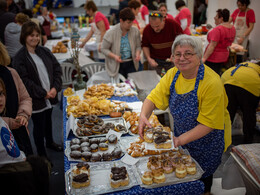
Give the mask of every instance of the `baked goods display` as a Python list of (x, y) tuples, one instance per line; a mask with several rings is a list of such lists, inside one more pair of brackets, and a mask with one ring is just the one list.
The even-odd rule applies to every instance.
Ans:
[[(125, 111), (127, 112), (124, 112), (123, 117), (126, 121), (127, 122), (130, 124), (130, 128), (129, 128), (132, 133), (134, 134), (138, 134), (138, 129), (139, 113), (129, 111)], [(152, 126), (153, 127), (162, 126), (158, 119), (158, 117), (152, 113), (152, 114), (149, 119), (149, 121)]]
[(157, 126), (158, 127), (149, 128), (145, 128), (144, 131), (144, 141), (148, 143), (154, 143), (155, 148), (160, 149), (168, 149), (172, 147), (172, 142), (171, 131), (169, 127)]
[(88, 163), (79, 162), (76, 166), (73, 167), (72, 171), (72, 187), (76, 188), (80, 188), (89, 186), (90, 184), (90, 167)]
[(74, 131), (74, 133), (77, 137), (92, 136), (90, 137), (97, 136), (101, 136), (108, 133), (110, 129), (124, 134), (128, 132), (125, 126), (125, 122), (123, 118), (111, 119), (102, 119), (100, 118), (96, 115), (90, 115), (88, 116), (84, 116), (83, 118), (77, 119), (75, 121), (76, 124), (73, 131)]
[(71, 87), (69, 87), (65, 89), (63, 93), (64, 96), (70, 96), (74, 94), (74, 93)]
[(98, 85), (94, 85), (90, 87), (87, 87), (89, 88), (85, 91), (84, 96), (84, 98), (87, 99), (92, 97), (96, 97), (99, 101), (100, 100), (108, 98), (111, 98), (113, 96), (114, 92), (114, 87), (111, 85), (105, 84), (103, 83)]
[(179, 150), (171, 150), (161, 155), (153, 156), (149, 157), (147, 161), (142, 162), (144, 163), (147, 162), (146, 165), (146, 169), (148, 170), (143, 170), (143, 167), (141, 168), (142, 174), (140, 174), (141, 179), (143, 184), (148, 185), (150, 185), (154, 183), (162, 183), (166, 181), (167, 175), (174, 177), (177, 179), (182, 179), (186, 177), (188, 175), (195, 175), (197, 172), (197, 168), (196, 163), (192, 160), (191, 156), (186, 154), (182, 154)]
[(125, 166), (121, 166), (123, 167), (112, 167), (111, 169), (110, 180), (110, 184), (112, 188), (119, 188), (121, 186), (127, 186), (129, 183), (129, 179), (127, 171)]
[(75, 118), (84, 116), (93, 115), (97, 115), (99, 116), (104, 115), (108, 115), (112, 112), (116, 111), (120, 112), (128, 108), (127, 104), (124, 102), (119, 103), (115, 101), (111, 101), (106, 99), (99, 100), (97, 97), (92, 97), (87, 99), (81, 100), (79, 96), (71, 96), (67, 97), (67, 99), (68, 104), (67, 109), (67, 115), (73, 114)]
[(125, 83), (118, 83), (114, 85), (114, 90), (115, 88), (114, 95), (117, 96), (121, 96), (119, 97), (126, 96), (132, 96), (137, 95), (137, 92), (133, 90), (129, 84)]
[(97, 116), (104, 115), (109, 115), (110, 112), (113, 111), (115, 105), (109, 100), (103, 99), (104, 100), (99, 100), (95, 97), (90, 97), (92, 98), (82, 100), (74, 98), (76, 96), (70, 96), (69, 95), (68, 100), (69, 98), (73, 100), (73, 104), (71, 103), (67, 100), (69, 104), (67, 107), (67, 115), (73, 114), (74, 117), (79, 117), (91, 115), (99, 115)]
[(139, 136), (138, 139), (135, 141), (130, 143), (130, 145), (126, 150), (126, 151), (130, 156), (135, 157), (143, 157), (149, 155), (156, 155), (161, 154), (168, 151), (169, 150), (149, 150), (145, 148), (145, 145), (144, 140), (142, 140)]
[(84, 138), (80, 138), (82, 139), (76, 138), (72, 139), (69, 144), (69, 150), (68, 152), (71, 159), (76, 160), (90, 162), (109, 161), (111, 160), (120, 158), (122, 154), (122, 149), (113, 143), (110, 143), (109, 138), (99, 137), (101, 138), (90, 138), (92, 139)]
[(68, 50), (64, 43), (61, 41), (59, 41), (56, 45), (52, 47), (52, 53), (67, 53)]

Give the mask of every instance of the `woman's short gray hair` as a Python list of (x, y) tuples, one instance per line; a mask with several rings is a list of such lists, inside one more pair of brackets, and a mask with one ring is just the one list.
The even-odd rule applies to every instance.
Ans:
[(194, 50), (197, 56), (201, 59), (203, 55), (203, 47), (201, 39), (199, 37), (186, 35), (187, 34), (183, 34), (176, 37), (174, 42), (172, 46), (172, 53), (174, 53), (177, 46), (191, 46)]

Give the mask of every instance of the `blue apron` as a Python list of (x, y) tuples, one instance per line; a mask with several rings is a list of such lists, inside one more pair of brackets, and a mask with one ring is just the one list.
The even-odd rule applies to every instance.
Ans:
[[(194, 90), (184, 94), (177, 94), (175, 90), (175, 84), (180, 74), (180, 71), (177, 71), (173, 80), (170, 87), (170, 92), (169, 105), (170, 111), (174, 119), (174, 135), (177, 137), (186, 132), (196, 127), (199, 123), (197, 119), (199, 113), (198, 108), (198, 101), (197, 92), (200, 80), (203, 80), (204, 76), (204, 71), (205, 67), (202, 63), (199, 68), (195, 84)], [(199, 139), (187, 144), (181, 147), (188, 150), (193, 158), (198, 162), (204, 171), (202, 178), (208, 177), (214, 173), (221, 162), (222, 154), (224, 150), (224, 131), (213, 129), (210, 133), (203, 137)]]

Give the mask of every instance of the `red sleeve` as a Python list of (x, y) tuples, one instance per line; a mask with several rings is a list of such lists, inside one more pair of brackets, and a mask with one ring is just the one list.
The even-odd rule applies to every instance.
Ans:
[(220, 38), (220, 32), (218, 28), (216, 27), (214, 28), (210, 31), (208, 36), (208, 40), (211, 41), (219, 42)]
[(247, 25), (249, 25), (249, 23), (255, 23), (256, 22), (255, 18), (255, 14), (253, 10), (254, 9), (250, 9), (247, 13)]
[(142, 39), (141, 47), (150, 47), (149, 34), (149, 27), (150, 29), (149, 23), (144, 29)]
[(149, 11), (147, 7), (147, 6), (144, 5), (142, 11), (143, 15), (149, 15)]
[(232, 20), (233, 24), (234, 23), (239, 11), (239, 9), (237, 9), (231, 14)]
[(167, 14), (167, 18), (170, 19), (174, 20), (174, 18), (171, 14)]
[(95, 23), (97, 23), (102, 20), (103, 20), (102, 14), (99, 12), (97, 12), (95, 16)]

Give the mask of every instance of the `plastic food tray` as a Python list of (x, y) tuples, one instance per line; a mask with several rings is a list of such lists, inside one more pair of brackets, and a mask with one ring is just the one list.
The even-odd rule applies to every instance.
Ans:
[[(117, 118), (111, 118), (103, 119), (104, 123), (104, 124), (109, 123), (113, 123), (115, 126), (119, 124), (123, 125), (126, 129), (126, 130), (121, 132), (124, 134), (127, 134), (128, 132), (128, 130), (126, 126), (126, 122), (124, 118), (123, 117), (119, 117)], [(103, 137), (107, 135), (105, 134), (96, 134), (88, 136), (81, 136), (77, 135), (76, 130), (78, 128), (77, 121), (80, 119), (75, 119), (75, 123), (73, 129), (73, 133), (76, 137), (80, 138), (87, 137), (91, 138), (92, 137)]]
[[(133, 186), (140, 185), (136, 177), (137, 175), (135, 167), (128, 165), (125, 164), (120, 161), (114, 161), (112, 162), (101, 162), (89, 163), (90, 167), (90, 186), (77, 189), (76, 189), (72, 187), (72, 177), (71, 173), (72, 167), (76, 165), (77, 164), (72, 164), (70, 169), (65, 173), (65, 179), (66, 191), (68, 195), (75, 194), (79, 195), (88, 194), (100, 194), (113, 192), (122, 190), (126, 190), (132, 188)], [(126, 186), (122, 186), (118, 188), (112, 188), (110, 185), (110, 181), (111, 167), (115, 167), (114, 166), (120, 167), (125, 166), (127, 170), (129, 179), (129, 184)]]
[[(80, 159), (82, 158), (78, 159), (75, 159), (70, 157), (71, 150), (70, 147), (70, 141), (66, 141), (66, 147), (65, 152), (64, 152), (67, 157), (69, 161), (75, 161), (84, 162), (84, 160)], [(116, 147), (120, 148), (119, 139), (118, 142), (115, 144), (109, 144), (108, 142), (108, 150), (104, 151), (99, 150), (96, 152), (94, 153), (98, 153), (102, 154), (108, 152), (112, 152)], [(122, 150), (121, 156), (125, 155), (124, 154), (124, 151)]]
[[(188, 175), (184, 178), (180, 179), (175, 176), (175, 172), (174, 172), (167, 174), (165, 172), (166, 181), (163, 183), (159, 183), (161, 184), (154, 183), (150, 185), (146, 185), (142, 183), (141, 178), (144, 172), (150, 170), (147, 168), (147, 164), (149, 157), (143, 157), (141, 158), (140, 158), (136, 165), (138, 174), (139, 175), (138, 179), (140, 183), (141, 182), (140, 186), (144, 188), (148, 188), (148, 189), (160, 187), (174, 184), (179, 183), (187, 182), (196, 180), (200, 179), (202, 175), (204, 172), (198, 163), (192, 158), (192, 159), (196, 164), (197, 168), (197, 172), (195, 175), (191, 175), (187, 174)], [(188, 150), (184, 150), (184, 153), (188, 154)]]

